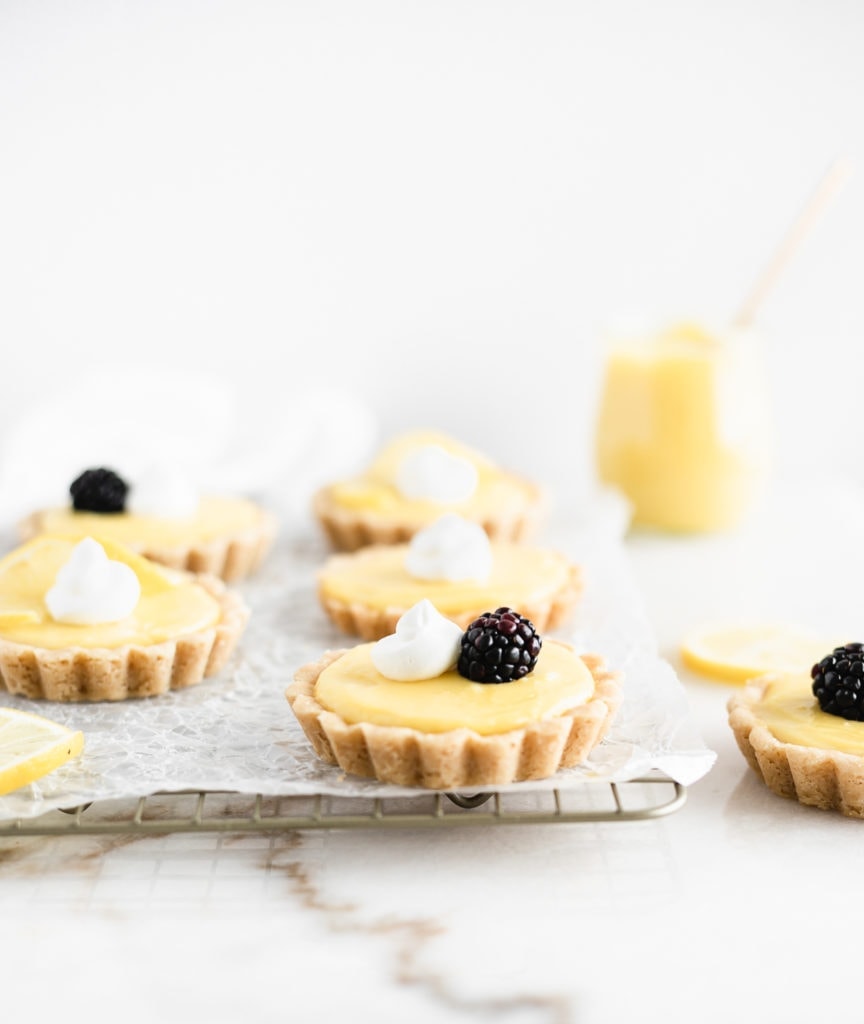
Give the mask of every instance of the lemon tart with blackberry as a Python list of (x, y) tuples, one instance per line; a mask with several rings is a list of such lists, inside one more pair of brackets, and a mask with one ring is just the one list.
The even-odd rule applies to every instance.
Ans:
[(319, 757), (347, 772), (405, 786), (444, 790), (545, 778), (566, 767), (582, 763), (606, 733), (620, 700), (619, 684), (597, 656), (577, 654), (569, 645), (540, 637), (530, 622), (508, 607), (481, 616), (464, 632), (424, 600), (401, 617), (395, 633), (373, 644), (332, 652), (299, 670), (285, 696)]
[(729, 721), (739, 747), (750, 766), (774, 793), (811, 806), (840, 812), (851, 817), (864, 818), (864, 643), (850, 643), (836, 648), (813, 666), (809, 674), (772, 674), (755, 679), (729, 701)]

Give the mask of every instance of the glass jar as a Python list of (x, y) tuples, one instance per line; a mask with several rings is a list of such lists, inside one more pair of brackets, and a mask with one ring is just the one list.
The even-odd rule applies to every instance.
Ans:
[(711, 332), (694, 323), (680, 323), (659, 332), (617, 332), (608, 338), (604, 383), (596, 436), (597, 469), (601, 480), (619, 488), (633, 504), (633, 525), (688, 532), (716, 531), (733, 527), (743, 519), (764, 477), (768, 462), (769, 421), (758, 337), (749, 331)]

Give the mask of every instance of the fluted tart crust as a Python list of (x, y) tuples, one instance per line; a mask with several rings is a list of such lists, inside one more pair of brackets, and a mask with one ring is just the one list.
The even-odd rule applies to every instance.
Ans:
[[(318, 597), (323, 608), (335, 625), (344, 632), (368, 640), (377, 640), (394, 633), (399, 619), (409, 608), (398, 606), (376, 608), (359, 601), (347, 601), (328, 593), (321, 584), (319, 575)], [(569, 565), (565, 584), (530, 602), (519, 602), (518, 609), (520, 614), (531, 621), (538, 632), (543, 633), (555, 628), (567, 619), (580, 598), (583, 590), (583, 575), (579, 566)], [(457, 613), (447, 612), (447, 617), (465, 629), (476, 618), (490, 608), (470, 606)], [(351, 559), (354, 554), (332, 555), (325, 568), (338, 569), (340, 559)], [(373, 552), (375, 547), (366, 549)]]
[(320, 660), (302, 667), (286, 691), (286, 698), (319, 758), (350, 773), (401, 786), (445, 790), (494, 785), (549, 777), (562, 768), (582, 763), (605, 735), (621, 700), (617, 675), (606, 670), (602, 657), (586, 654), (580, 656), (594, 679), (594, 692), (587, 702), (561, 715), (536, 721), (524, 728), (494, 735), (483, 735), (465, 728), (439, 733), (426, 733), (410, 727), (376, 725), (368, 723), (349, 724), (339, 715), (324, 708), (316, 698), (315, 687), (321, 672), (346, 652), (341, 650), (326, 653)]
[[(257, 571), (272, 547), (279, 528), (276, 517), (264, 509), (259, 509), (259, 518), (255, 525), (213, 539), (175, 545), (123, 542), (132, 550), (153, 561), (177, 570), (216, 577), (230, 583), (244, 579)], [(44, 532), (43, 513), (37, 511), (25, 518), (19, 525), (20, 538), (26, 541)]]
[(759, 718), (759, 705), (775, 677), (765, 676), (751, 682), (728, 702), (729, 722), (738, 745), (749, 765), (773, 793), (809, 806), (836, 811), (849, 817), (864, 818), (864, 756), (815, 747), (797, 745), (779, 740)]
[(75, 648), (46, 649), (0, 639), (0, 687), (15, 695), (61, 702), (113, 701), (154, 696), (194, 685), (219, 672), (232, 654), (248, 620), (249, 610), (240, 598), (215, 577), (200, 575), (193, 580), (219, 602), (220, 620), (213, 626), (160, 643), (149, 645), (131, 644), (116, 648)]
[[(335, 550), (350, 552), (374, 544), (391, 545), (406, 543), (429, 523), (398, 521), (376, 515), (373, 511), (345, 507), (334, 500), (330, 487), (324, 487), (313, 497), (313, 512)], [(492, 541), (523, 542), (533, 533), (542, 514), (544, 503), (543, 492), (538, 488), (523, 481), (522, 486), (530, 490), (530, 496), (524, 503), (498, 511), (496, 515), (477, 520)]]

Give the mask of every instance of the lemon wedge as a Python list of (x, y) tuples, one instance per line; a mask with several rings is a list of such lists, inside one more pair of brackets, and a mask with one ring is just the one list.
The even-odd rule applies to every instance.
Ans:
[(83, 748), (84, 740), (83, 735), (42, 717), (0, 706), (0, 795), (4, 795), (40, 779), (79, 754)]
[(740, 683), (765, 673), (809, 673), (813, 664), (832, 651), (839, 641), (833, 641), (792, 626), (780, 625), (755, 625), (751, 626), (709, 626), (698, 629), (685, 638), (680, 647), (681, 658), (686, 666), (694, 671), (717, 680)]
[(35, 610), (7, 611), (0, 609), (0, 629), (4, 628), (12, 628), (24, 625), (33, 625), (40, 623), (40, 616)]

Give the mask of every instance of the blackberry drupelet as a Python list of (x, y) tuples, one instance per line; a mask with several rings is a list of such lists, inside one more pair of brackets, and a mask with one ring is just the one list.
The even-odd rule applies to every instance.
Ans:
[(851, 720), (864, 721), (864, 643), (850, 643), (836, 648), (811, 669), (812, 689), (822, 711)]
[(485, 613), (472, 622), (463, 636), (457, 668), (461, 675), (473, 681), (483, 683), (503, 683), (518, 680), (533, 670), (543, 642), (531, 622), (510, 608), (500, 607), (493, 613)]
[(125, 509), (126, 498), (129, 488), (127, 484), (118, 474), (107, 468), (95, 468), (84, 471), (69, 487), (75, 511), (87, 511), (99, 513), (122, 513)]

